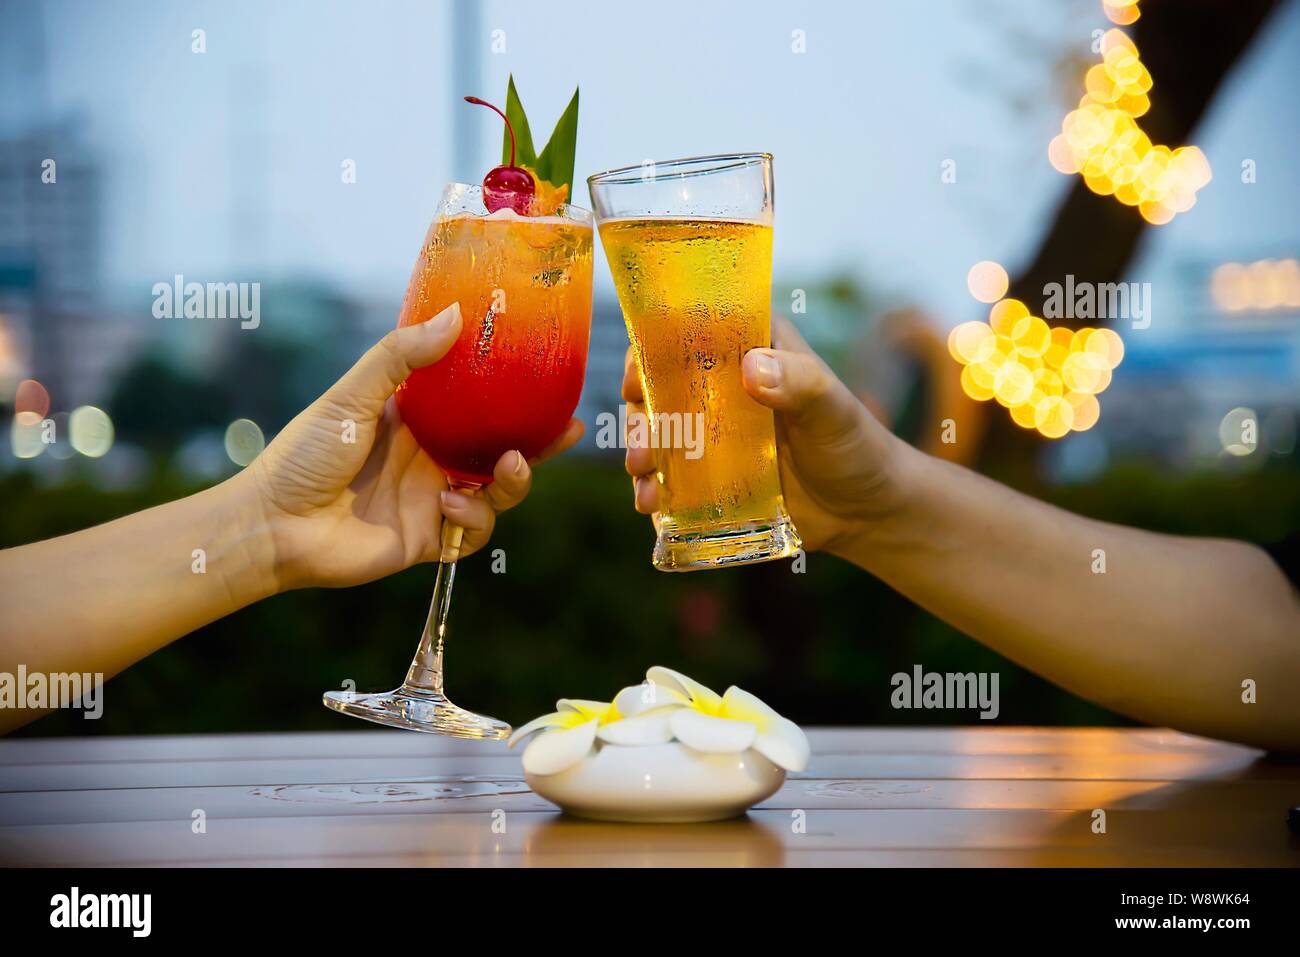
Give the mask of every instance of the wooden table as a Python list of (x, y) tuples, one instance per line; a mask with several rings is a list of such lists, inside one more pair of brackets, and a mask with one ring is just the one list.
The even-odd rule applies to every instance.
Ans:
[[(812, 731), (813, 764), (743, 819), (706, 825), (618, 825), (569, 820), (525, 787), (517, 754), (498, 743), (474, 743), (383, 729), (296, 734), (0, 740), (0, 863), (51, 865), (1051, 865), (1297, 865), (1300, 852), (1286, 825), (1286, 809), (1300, 803), (1300, 765), (1264, 759), (1257, 751), (1160, 730), (973, 728), (969, 729), (825, 729)], [(1106, 833), (1093, 833), (1094, 808), (1106, 811)], [(196, 834), (196, 812), (200, 812), (206, 829)]]

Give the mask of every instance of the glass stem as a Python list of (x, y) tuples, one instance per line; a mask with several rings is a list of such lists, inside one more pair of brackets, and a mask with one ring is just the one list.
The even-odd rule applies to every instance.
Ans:
[(441, 536), (441, 552), (438, 564), (433, 596), (421, 640), (404, 681), (404, 689), (417, 693), (444, 695), (443, 657), (445, 640), (448, 629), (450, 604), (456, 569), (463, 538), (464, 528), (444, 520)]

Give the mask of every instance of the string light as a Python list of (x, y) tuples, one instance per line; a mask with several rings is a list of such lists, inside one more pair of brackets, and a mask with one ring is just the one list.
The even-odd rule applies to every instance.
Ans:
[[(1124, 358), (1123, 340), (1111, 329), (1051, 327), (1043, 318), (1032, 315), (1024, 302), (1007, 297), (992, 303), (987, 322), (969, 321), (952, 328), (947, 343), (951, 356), (963, 366), (960, 382), (964, 393), (976, 401), (994, 400), (1007, 409), (1015, 424), (1052, 439), (1091, 428), (1099, 420), (1100, 406), (1096, 397), (1110, 385), (1113, 370)], [(985, 287), (969, 278), (981, 266), (985, 275), (1006, 274), (998, 264), (985, 262), (973, 267), (967, 281), (972, 293)]]
[(1140, 0), (1102, 0), (1104, 12), (1111, 21), (1120, 25), (1129, 25), (1135, 22), (1140, 16), (1139, 4)]
[[(1150, 110), (1151, 75), (1142, 63), (1134, 42), (1122, 31), (1112, 28), (1101, 39), (1102, 61), (1089, 69), (1085, 77), (1085, 93), (1076, 109), (1065, 115), (1060, 133), (1048, 143), (1048, 160), (1060, 173), (1081, 175), (1088, 189), (1099, 195), (1113, 195), (1120, 203), (1137, 208), (1141, 216), (1153, 225), (1163, 225), (1195, 205), (1197, 191), (1209, 183), (1212, 173), (1204, 153), (1195, 146), (1171, 148), (1153, 144), (1136, 120)], [(1105, 3), (1106, 13), (1116, 23), (1130, 23), (1137, 19), (1137, 3)], [(1131, 11), (1132, 19), (1116, 19), (1125, 11)]]
[[(1019, 426), (1052, 439), (1091, 428), (1101, 416), (1097, 396), (1107, 388), (1124, 354), (1123, 340), (1111, 329), (1053, 327), (1018, 300), (1005, 298), (1005, 269), (985, 260), (972, 267), (967, 276), (968, 289), (978, 301), (992, 303), (987, 322), (966, 322), (952, 329), (948, 341), (949, 352), (962, 366), (962, 391), (977, 401), (997, 400)], [(1060, 173), (1081, 176), (1088, 189), (1137, 209), (1146, 222), (1161, 226), (1194, 206), (1197, 192), (1211, 180), (1211, 168), (1203, 152), (1195, 146), (1169, 147), (1152, 143), (1137, 121), (1152, 107), (1149, 95), (1155, 83), (1132, 40), (1119, 29), (1109, 29), (1100, 40), (1101, 61), (1088, 69), (1079, 106), (1064, 117), (1060, 132), (1048, 143), (1048, 160)], [(1243, 289), (1247, 280), (1228, 265), (1216, 272), (1212, 291), (1222, 308), (1246, 308), (1235, 303), (1288, 298), (1289, 277), (1269, 277), (1263, 294)], [(1139, 0), (1101, 0), (1105, 14), (1115, 25), (1131, 25), (1140, 17)]]

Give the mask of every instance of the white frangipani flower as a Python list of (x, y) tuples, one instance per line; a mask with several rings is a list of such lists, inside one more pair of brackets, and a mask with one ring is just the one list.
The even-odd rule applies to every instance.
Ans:
[(805, 770), (811, 753), (806, 735), (795, 723), (783, 717), (755, 696), (733, 685), (722, 696), (684, 675), (663, 667), (653, 667), (646, 672), (649, 680), (688, 695), (691, 708), (674, 714), (670, 720), (675, 738), (695, 750), (716, 753), (732, 753), (752, 748), (780, 767), (792, 772)]
[(538, 731), (546, 731), (534, 740), (525, 751), (523, 758), (525, 772), (542, 775), (558, 773), (582, 760), (590, 752), (600, 723), (618, 719), (611, 703), (574, 699), (559, 699), (556, 712), (540, 716), (517, 729), (508, 740), (508, 748)]
[(622, 689), (612, 702), (560, 699), (556, 712), (532, 720), (515, 731), (508, 743), (510, 747), (535, 734), (523, 754), (524, 771), (534, 775), (558, 774), (607, 746), (630, 747), (663, 744), (676, 740), (691, 750), (714, 754), (741, 753), (752, 748), (776, 765), (790, 772), (806, 769), (810, 750), (806, 736), (796, 724), (781, 716), (755, 696), (732, 685), (723, 696), (677, 671), (657, 666), (647, 670), (645, 683)]

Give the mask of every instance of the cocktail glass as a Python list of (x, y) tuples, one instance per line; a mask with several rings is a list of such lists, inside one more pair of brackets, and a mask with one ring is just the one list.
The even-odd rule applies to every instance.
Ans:
[[(472, 493), (490, 483), (495, 462), (513, 449), (532, 459), (563, 433), (578, 402), (583, 383), (590, 331), (593, 239), (591, 213), (573, 205), (561, 206), (554, 216), (525, 217), (504, 209), (490, 215), (484, 205), (481, 187), (455, 183), (446, 188), (418, 257), (398, 320), (399, 327), (426, 321), (452, 303), (460, 302), (463, 326), (457, 342), (442, 360), (413, 372), (395, 394), (402, 420), (426, 453), (444, 470), (452, 488)], [(466, 738), (503, 738), (512, 730), (507, 723), (452, 705), (444, 692), (444, 650), (452, 590), (464, 529), (444, 521), (433, 598), (417, 651), (402, 685), (391, 692), (360, 694), (344, 691), (326, 692), (323, 703), (334, 710), (385, 725)]]

